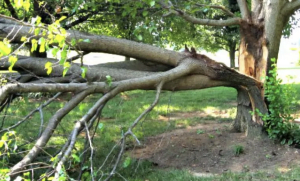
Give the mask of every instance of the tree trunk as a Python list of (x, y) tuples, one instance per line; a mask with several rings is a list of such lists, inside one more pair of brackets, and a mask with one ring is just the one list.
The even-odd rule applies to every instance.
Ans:
[(231, 44), (229, 52), (230, 58), (230, 66), (231, 68), (235, 68), (235, 57), (236, 47), (236, 43), (235, 42)]
[[(283, 6), (287, 5), (287, 1), (277, 0), (273, 0), (271, 1), (256, 1), (257, 4), (252, 4), (252, 10), (250, 19), (242, 22), (240, 28), (241, 40), (239, 56), (240, 72), (246, 74), (255, 78), (255, 79), (263, 82), (262, 78), (272, 69), (270, 59), (274, 58), (277, 60), (282, 32), (282, 30), (288, 21), (290, 16), (293, 11), (288, 12), (283, 10)], [(254, 124), (249, 124), (250, 122), (262, 126), (262, 121), (256, 116), (250, 120), (249, 110), (255, 110), (255, 107), (251, 103), (252, 101), (244, 101), (245, 100), (250, 100), (246, 98), (248, 95), (242, 92), (242, 89), (238, 89), (239, 94), (238, 99), (237, 117), (232, 127), (237, 131), (245, 131), (249, 134), (258, 134), (253, 131), (256, 126), (248, 126)], [(247, 121), (248, 127), (243, 126), (243, 122)], [(261, 94), (263, 97), (263, 90), (261, 90)], [(261, 7), (263, 8), (256, 8)]]
[[(241, 39), (239, 54), (239, 70), (243, 73), (254, 78), (260, 82), (266, 71), (266, 63), (268, 52), (266, 45), (266, 40), (264, 37), (264, 23), (256, 24), (247, 21), (241, 23), (240, 29)], [(261, 132), (263, 123), (258, 116), (252, 116), (250, 112), (256, 109), (246, 89), (241, 87), (237, 89), (238, 93), (237, 102), (238, 102), (236, 119), (232, 126), (235, 131), (241, 132), (245, 132), (249, 136), (257, 135), (257, 132)], [(261, 95), (263, 98), (263, 92), (261, 88)]]

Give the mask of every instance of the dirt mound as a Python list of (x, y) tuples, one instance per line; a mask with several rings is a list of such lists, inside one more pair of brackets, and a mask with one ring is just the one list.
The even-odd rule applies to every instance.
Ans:
[(221, 123), (214, 122), (206, 124), (201, 124), (189, 129), (180, 129), (152, 137), (148, 137), (144, 143), (144, 147), (132, 150), (132, 156), (136, 158), (149, 160), (159, 167), (164, 168), (173, 167), (171, 168), (188, 169), (195, 173), (220, 173), (228, 171), (237, 172), (245, 171), (243, 172), (262, 170), (273, 171), (277, 169), (282, 172), (287, 171), (294, 165), (300, 163), (300, 150), (286, 145), (275, 144), (267, 138), (258, 137), (252, 140), (247, 139), (242, 133), (232, 133), (229, 129), (229, 123)]

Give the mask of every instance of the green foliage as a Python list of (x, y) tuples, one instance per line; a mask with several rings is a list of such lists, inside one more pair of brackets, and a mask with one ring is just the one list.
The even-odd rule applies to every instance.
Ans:
[(203, 130), (198, 129), (197, 132), (197, 134), (202, 134), (206, 132)]
[(235, 156), (239, 156), (239, 155), (244, 153), (244, 147), (241, 145), (234, 145), (234, 150), (233, 148)]
[(290, 35), (294, 32), (292, 31), (298, 27), (299, 19), (300, 21), (299, 14), (300, 10), (297, 10), (297, 11), (293, 13), (293, 14), (290, 18), (288, 23), (285, 26), (282, 32), (283, 36), (286, 38), (290, 37)]
[(5, 132), (2, 136), (0, 142), (0, 154), (1, 156), (6, 155), (8, 156), (6, 157), (9, 157), (11, 153), (11, 152), (15, 152), (15, 151), (17, 148), (17, 142), (15, 138), (16, 136), (15, 131), (7, 131), (9, 132)]
[(9, 171), (8, 165), (10, 156), (16, 151), (18, 147), (17, 145), (16, 132), (14, 131), (7, 131), (9, 132), (5, 132), (1, 137), (0, 142), (0, 180), (7, 180), (7, 174)]
[(281, 84), (282, 80), (278, 77), (277, 72), (277, 68), (275, 63), (275, 59), (272, 59), (273, 65), (272, 64), (273, 69), (269, 71), (269, 76), (266, 78), (265, 93), (266, 98), (269, 103), (268, 108), (270, 113), (264, 115), (260, 114), (265, 124), (266, 129), (270, 138), (278, 140), (283, 144), (287, 143), (288, 144), (300, 144), (300, 133), (299, 126), (293, 123), (294, 118), (292, 116), (292, 111), (295, 107), (296, 101), (296, 91), (290, 84), (284, 86)]

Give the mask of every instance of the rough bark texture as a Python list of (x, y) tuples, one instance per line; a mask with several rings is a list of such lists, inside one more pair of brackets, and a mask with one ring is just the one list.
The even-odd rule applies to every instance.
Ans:
[[(283, 28), (288, 21), (291, 11), (287, 13), (281, 13), (282, 8), (292, 3), (280, 0), (266, 0), (262, 1), (252, 0), (251, 15), (248, 19), (244, 19), (240, 24), (241, 41), (239, 53), (239, 58), (240, 72), (253, 77), (257, 80), (260, 81), (271, 68), (270, 59), (273, 58), (277, 58), (279, 50), (281, 36)], [(263, 122), (257, 116), (253, 117), (253, 121), (249, 114), (249, 110), (254, 110), (253, 100), (248, 98), (248, 96), (243, 89), (238, 89), (238, 107), (237, 116), (233, 127), (238, 131), (255, 132), (248, 129), (252, 129), (248, 121), (253, 122), (262, 126)], [(261, 89), (261, 95), (263, 95), (263, 89)], [(248, 13), (244, 13), (245, 18)], [(257, 127), (253, 127), (254, 130)]]

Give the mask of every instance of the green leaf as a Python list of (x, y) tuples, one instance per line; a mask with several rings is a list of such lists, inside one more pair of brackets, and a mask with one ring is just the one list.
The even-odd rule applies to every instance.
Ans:
[(40, 28), (35, 28), (34, 33), (35, 36), (39, 35), (40, 31)]
[(4, 145), (5, 140), (4, 142), (4, 140), (0, 140), (0, 147), (1, 149)]
[(39, 42), (38, 42), (40, 46), (39, 51), (40, 52), (45, 52), (45, 41), (46, 43), (45, 38), (41, 37), (39, 40)]
[(30, 6), (30, 0), (25, 0), (25, 3), (24, 1), (23, 6), (26, 12), (29, 12)]
[(17, 9), (21, 8), (23, 5), (23, 0), (14, 0), (15, 5)]
[(65, 44), (65, 37), (62, 35), (61, 34), (57, 34), (54, 39), (54, 43), (55, 42), (59, 44), (59, 48), (60, 46), (62, 48)]
[(67, 58), (67, 49), (63, 49), (61, 52), (60, 62), (59, 63), (60, 65), (64, 65), (65, 62)]
[(85, 67), (81, 67), (81, 72), (82, 70), (81, 74), (82, 78), (85, 78), (86, 76), (87, 68)]
[(75, 154), (72, 154), (72, 158), (73, 158), (75, 162), (79, 163), (80, 161), (80, 157)]
[(137, 36), (137, 37), (139, 41), (143, 40), (143, 37), (140, 35)]
[(1, 138), (1, 140), (5, 142), (6, 140), (7, 142), (8, 138), (7, 134), (4, 134)]
[(69, 62), (65, 62), (64, 65), (63, 77), (65, 77), (66, 74), (69, 69), (70, 65), (70, 63)]
[(27, 37), (26, 36), (22, 36), (20, 41), (23, 42), (27, 41)]
[(150, 5), (151, 7), (155, 5), (155, 1), (150, 1)]
[(106, 82), (108, 85), (110, 87), (112, 83), (112, 77), (109, 75), (107, 75), (106, 78)]
[(84, 166), (80, 169), (83, 170), (90, 168), (87, 166)]
[(63, 73), (62, 77), (63, 76), (64, 78), (66, 74), (69, 69), (70, 68), (64, 68)]
[(130, 157), (126, 157), (126, 158), (123, 163), (123, 168), (124, 168), (128, 167), (131, 163), (131, 158)]
[(68, 62), (65, 62), (64, 64), (64, 68), (68, 68), (72, 65)]
[(57, 21), (60, 22), (67, 18), (67, 16), (63, 16)]
[(0, 57), (3, 56), (5, 56), (11, 53), (12, 50), (10, 44), (6, 41), (0, 41)]
[(36, 39), (32, 39), (31, 42), (31, 52), (33, 52), (37, 49), (38, 43), (37, 45), (37, 40)]
[(45, 65), (45, 69), (47, 70), (47, 75), (51, 75), (49, 74), (51, 73), (53, 68), (52, 67), (52, 63), (51, 62), (47, 62)]
[(98, 128), (100, 130), (102, 130), (104, 128), (104, 124), (103, 123), (99, 123)]
[(142, 15), (144, 16), (144, 17), (148, 15), (148, 11), (143, 11)]
[(53, 57), (57, 57), (57, 54), (59, 50), (60, 49), (56, 47), (52, 49), (51, 52), (53, 56)]
[(72, 46), (75, 46), (76, 44), (76, 39), (72, 38), (71, 43)]
[(9, 60), (10, 64), (9, 71), (10, 72), (14, 71), (12, 69), (15, 63), (17, 62), (18, 58), (15, 56), (9, 56), (8, 62)]
[(90, 39), (84, 39), (83, 42), (90, 43), (91, 42)]

